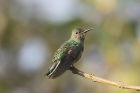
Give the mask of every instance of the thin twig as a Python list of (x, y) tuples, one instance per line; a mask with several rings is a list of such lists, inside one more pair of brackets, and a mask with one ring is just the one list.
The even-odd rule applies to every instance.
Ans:
[(95, 82), (96, 82), (100, 83), (114, 86), (124, 89), (130, 89), (140, 91), (140, 86), (136, 86), (127, 84), (120, 82), (115, 82), (104, 79), (94, 76), (95, 75), (84, 73), (86, 72), (81, 71), (74, 67), (70, 67), (70, 71), (71, 70), (73, 74), (76, 74), (89, 79)]

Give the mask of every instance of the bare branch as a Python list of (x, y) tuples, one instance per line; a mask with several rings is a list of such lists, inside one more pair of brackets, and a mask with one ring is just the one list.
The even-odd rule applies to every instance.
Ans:
[(120, 82), (115, 82), (104, 79), (97, 77), (91, 74), (87, 74), (87, 73), (81, 71), (74, 67), (70, 67), (70, 71), (71, 70), (73, 74), (76, 74), (89, 79), (93, 81), (93, 82), (97, 82), (100, 83), (114, 86), (124, 89), (130, 89), (140, 91), (140, 86), (136, 86), (127, 84)]

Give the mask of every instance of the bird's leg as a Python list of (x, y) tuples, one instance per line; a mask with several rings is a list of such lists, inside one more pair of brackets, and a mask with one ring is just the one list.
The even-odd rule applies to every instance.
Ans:
[(75, 68), (74, 65), (71, 65), (69, 69), (68, 70), (72, 69), (70, 68)]
[(74, 65), (69, 66), (72, 67), (74, 67)]

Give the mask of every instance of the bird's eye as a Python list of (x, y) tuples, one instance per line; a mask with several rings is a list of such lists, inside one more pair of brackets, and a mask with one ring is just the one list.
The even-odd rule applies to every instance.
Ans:
[(78, 32), (75, 33), (78, 34)]

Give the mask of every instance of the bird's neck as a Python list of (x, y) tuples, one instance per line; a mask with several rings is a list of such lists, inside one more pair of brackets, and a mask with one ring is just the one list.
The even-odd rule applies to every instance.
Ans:
[(74, 41), (78, 43), (84, 43), (84, 39), (80, 39), (74, 38), (70, 38), (70, 41)]

